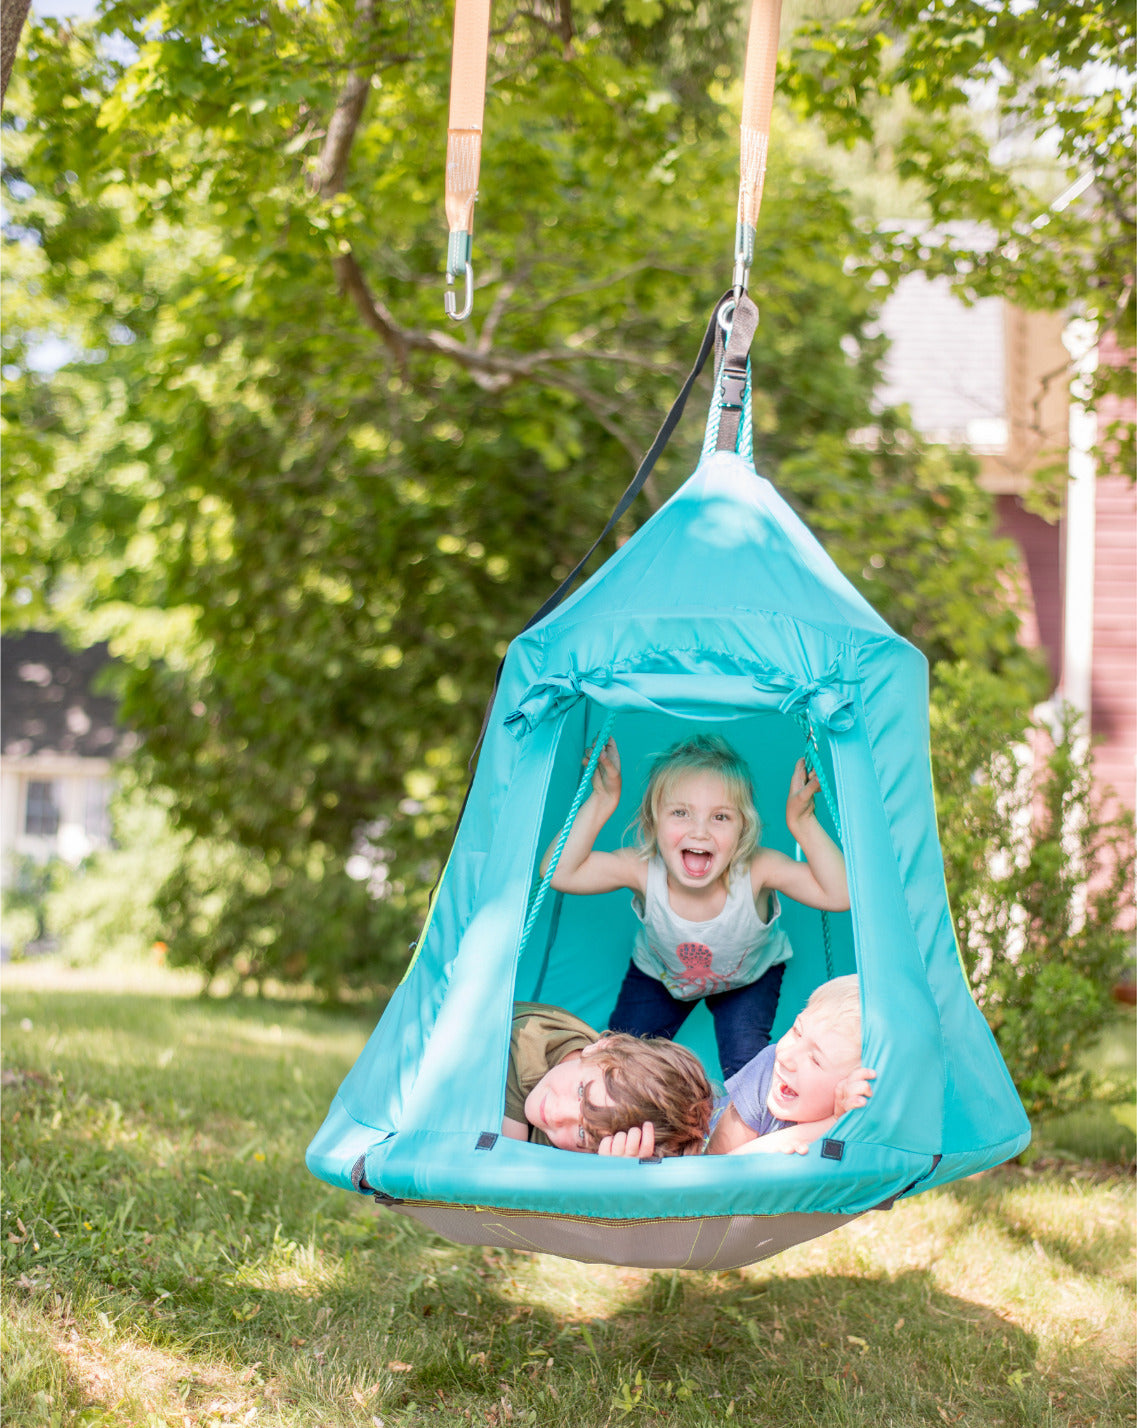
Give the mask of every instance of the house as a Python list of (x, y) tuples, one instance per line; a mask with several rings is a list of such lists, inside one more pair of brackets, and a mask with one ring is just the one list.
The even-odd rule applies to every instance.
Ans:
[[(884, 370), (883, 402), (907, 405), (916, 426), (928, 439), (971, 451), (979, 463), (981, 484), (994, 495), (1001, 532), (1018, 544), (1024, 588), (1024, 639), (1042, 649), (1050, 665), (1054, 702), (1067, 701), (1090, 716), (1095, 782), (1100, 792), (1132, 811), (1137, 805), (1137, 486), (1126, 476), (1099, 474), (1094, 457), (1095, 421), (1076, 401), (1076, 372), (1096, 361), (1120, 362), (1120, 354), (1062, 315), (1022, 311), (1000, 298), (984, 298), (969, 306), (952, 295), (947, 281), (914, 274), (904, 278), (883, 308), (881, 323), (892, 345)], [(1058, 472), (1062, 512), (1053, 521), (1031, 509), (1026, 498), (1035, 474)], [(1102, 412), (1103, 423), (1118, 414)]]
[(22, 854), (43, 862), (55, 855), (74, 865), (110, 840), (108, 806), (113, 784), (113, 761), (135, 748), (136, 738), (117, 726), (115, 699), (99, 690), (97, 676), (110, 663), (107, 647), (101, 644), (81, 651), (71, 651), (56, 634), (30, 632), (0, 638), (0, 879), (6, 886), (12, 879), (14, 861)]

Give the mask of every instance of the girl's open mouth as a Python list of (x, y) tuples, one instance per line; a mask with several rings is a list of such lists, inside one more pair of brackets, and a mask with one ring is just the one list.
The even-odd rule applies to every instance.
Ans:
[(704, 877), (708, 871), (713, 860), (713, 854), (707, 851), (688, 849), (681, 849), (681, 857), (684, 870), (691, 877)]

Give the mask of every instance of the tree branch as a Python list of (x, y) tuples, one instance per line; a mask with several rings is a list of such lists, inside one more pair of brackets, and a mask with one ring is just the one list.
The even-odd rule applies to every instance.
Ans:
[[(331, 198), (342, 189), (346, 174), (351, 148), (370, 88), (370, 74), (353, 66), (349, 70), (332, 115), (312, 180), (313, 189), (322, 198)], [(356, 19), (360, 30), (370, 30), (374, 17), (374, 0), (357, 0)]]
[(7, 88), (22, 31), (30, 5), (30, 0), (0, 0), (0, 100), (2, 100)]
[(333, 265), (340, 291), (352, 300), (365, 325), (380, 336), (400, 368), (405, 366), (408, 356), (408, 346), (404, 332), (387, 308), (371, 294), (353, 253), (349, 250), (335, 257)]
[[(493, 347), (494, 334), (514, 292), (514, 283), (502, 283), (476, 343), (468, 343), (441, 331), (409, 329), (401, 325), (387, 307), (373, 294), (351, 247), (345, 245), (332, 261), (339, 291), (351, 300), (365, 325), (380, 337), (400, 369), (405, 368), (410, 352), (419, 351), (446, 357), (466, 369), (473, 381), (486, 392), (498, 392), (523, 379), (536, 379), (546, 386), (562, 388), (582, 402), (608, 433), (618, 441), (636, 462), (640, 448), (600, 406), (597, 393), (565, 375), (542, 373), (540, 369), (564, 363), (586, 361), (616, 362), (643, 369), (656, 369), (657, 363), (640, 355), (564, 347), (516, 355), (504, 354)], [(370, 89), (370, 70), (352, 65), (345, 78), (310, 180), (311, 189), (320, 199), (329, 200), (343, 189), (352, 147)], [(364, 40), (374, 18), (375, 0), (356, 0), (356, 22)], [(619, 280), (615, 278), (578, 288), (581, 292)], [(563, 21), (572, 14), (566, 2), (558, 9)], [(642, 264), (627, 270), (634, 273)]]
[(644, 370), (662, 370), (654, 359), (636, 354), (581, 348), (559, 347), (518, 354), (505, 353), (491, 346), (471, 345), (443, 331), (414, 329), (401, 326), (387, 307), (372, 294), (351, 250), (337, 256), (334, 263), (341, 291), (352, 299), (365, 324), (380, 336), (400, 365), (404, 364), (410, 352), (419, 351), (447, 357), (467, 370), (478, 386), (489, 392), (501, 391), (517, 381), (538, 376), (545, 385), (559, 385), (578, 396), (586, 389), (565, 377), (541, 375), (541, 369), (561, 364), (588, 361), (615, 363)]

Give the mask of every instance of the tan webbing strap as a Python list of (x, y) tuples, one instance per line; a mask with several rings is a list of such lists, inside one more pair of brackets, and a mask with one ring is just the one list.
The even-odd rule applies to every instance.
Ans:
[(734, 285), (737, 297), (745, 287), (754, 252), (755, 233), (766, 171), (780, 24), (781, 0), (752, 0), (744, 78), (740, 158), (740, 181), (736, 239)]
[(733, 279), (733, 303), (723, 324), (726, 332), (725, 350), (717, 370), (715, 400), (721, 409), (715, 449), (736, 451), (746, 391), (749, 349), (758, 323), (758, 310), (746, 292), (755, 251), (755, 236), (766, 171), (776, 71), (781, 8), (781, 0), (752, 0), (744, 76), (740, 153), (740, 177)]
[(485, 101), (486, 74), (491, 0), (455, 0), (455, 9), (445, 185), (445, 206), (450, 235), (447, 257), (447, 284), (449, 289), (459, 275), (465, 278), (465, 304), (459, 311), (454, 291), (446, 292), (446, 312), (457, 320), (468, 316), (472, 305), (473, 279), (471, 262), (473, 217), (478, 186)]

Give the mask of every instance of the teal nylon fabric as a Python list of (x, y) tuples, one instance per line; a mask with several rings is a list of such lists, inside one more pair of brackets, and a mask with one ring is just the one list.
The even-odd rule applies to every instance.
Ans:
[[(819, 1211), (854, 1214), (918, 1183), (939, 1184), (1007, 1159), (1028, 1144), (1029, 1126), (999, 1053), (962, 975), (946, 900), (929, 765), (926, 662), (863, 601), (775, 490), (735, 453), (711, 453), (677, 494), (578, 591), (510, 645), (465, 812), (414, 961), (308, 1149), (308, 1167), (330, 1183), (351, 1188), (362, 1156), (368, 1185), (395, 1197), (615, 1218)], [(790, 775), (803, 746), (797, 715), (808, 713), (839, 810), (852, 907), (831, 916), (832, 974), (861, 973), (865, 1063), (879, 1071), (872, 1101), (833, 1129), (844, 1148), (841, 1160), (824, 1159), (818, 1144), (805, 1157), (713, 1157), (642, 1166), (503, 1140), (478, 1151), (479, 1135), (500, 1130), (513, 998), (554, 1001), (603, 1029), (628, 963), (634, 926), (629, 894), (547, 897), (520, 959), (517, 951), (540, 858), (561, 827), (580, 777), (582, 755), (610, 713), (624, 771), (624, 798), (597, 845), (614, 848), (626, 839), (652, 758), (691, 729), (720, 731), (747, 757), (754, 779), (765, 842), (794, 854), (783, 816)], [(783, 922), (795, 950), (782, 986), (775, 1036), (790, 1022), (827, 974), (820, 914), (783, 898)], [(711, 1019), (700, 1007), (680, 1035), (718, 1076)]]

